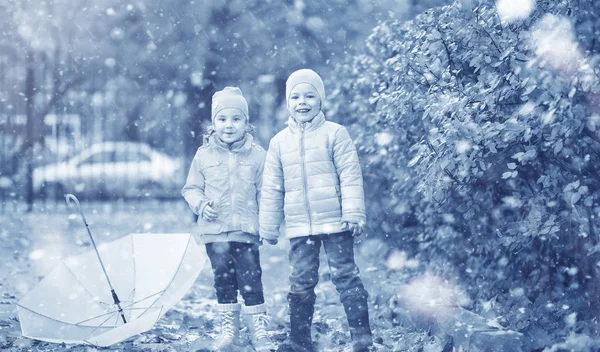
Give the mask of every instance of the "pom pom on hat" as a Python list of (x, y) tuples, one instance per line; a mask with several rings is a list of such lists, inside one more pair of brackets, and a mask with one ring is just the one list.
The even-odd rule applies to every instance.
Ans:
[(288, 101), (292, 90), (296, 85), (303, 83), (307, 83), (313, 86), (316, 90), (319, 95), (321, 100), (324, 101), (326, 98), (325, 90), (323, 81), (319, 75), (314, 71), (310, 69), (301, 69), (292, 73), (288, 78), (286, 82), (286, 102)]
[(249, 119), (248, 104), (241, 91), (238, 87), (231, 87), (227, 86), (222, 90), (215, 93), (212, 98), (211, 114), (211, 118), (213, 122), (218, 112), (224, 109), (230, 108), (234, 108), (239, 110), (245, 115), (247, 122)]

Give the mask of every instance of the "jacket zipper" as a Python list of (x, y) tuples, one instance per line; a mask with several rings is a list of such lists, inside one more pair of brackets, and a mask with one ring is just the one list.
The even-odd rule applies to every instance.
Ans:
[(229, 154), (229, 178), (231, 198), (231, 207), (232, 217), (231, 222), (232, 228), (237, 228), (237, 221), (235, 201), (235, 190), (234, 186), (236, 173), (236, 154), (230, 151)]
[(301, 125), (300, 147), (301, 165), (303, 185), (303, 189), (305, 202), (305, 206), (308, 213), (309, 223), (309, 235), (312, 235), (312, 219), (309, 201), (308, 198), (308, 188), (306, 171), (305, 160), (304, 132), (304, 125)]

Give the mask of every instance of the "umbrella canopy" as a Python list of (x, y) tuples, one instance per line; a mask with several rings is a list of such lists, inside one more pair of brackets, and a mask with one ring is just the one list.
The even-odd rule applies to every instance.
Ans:
[[(149, 330), (165, 312), (179, 301), (191, 287), (207, 261), (205, 252), (198, 247), (190, 234), (131, 234), (114, 241), (98, 246), (97, 253), (93, 251), (64, 260), (23, 298), (18, 302), (17, 307), (23, 336), (56, 343), (84, 343), (100, 346), (108, 346), (139, 333)], [(118, 293), (117, 300), (112, 293)]]

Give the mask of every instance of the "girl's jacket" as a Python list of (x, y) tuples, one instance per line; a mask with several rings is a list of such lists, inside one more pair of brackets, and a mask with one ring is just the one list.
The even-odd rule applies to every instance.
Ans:
[[(199, 235), (202, 242), (227, 242), (231, 241), (253, 243), (259, 243), (258, 208), (259, 203), (264, 163), (266, 153), (264, 149), (254, 143), (252, 135), (246, 134), (245, 139), (235, 143), (231, 147), (219, 140), (217, 136), (213, 134), (209, 138), (207, 143), (198, 149), (190, 168), (186, 183), (182, 190), (182, 194), (194, 213), (199, 215), (195, 234)], [(218, 218), (211, 222), (205, 221), (202, 216), (202, 212), (209, 202), (214, 210), (218, 213)]]
[(326, 120), (322, 112), (309, 123), (298, 124), (291, 116), (288, 120), (288, 127), (277, 134), (270, 142), (265, 164), (259, 219), (261, 236), (268, 239), (278, 238), (280, 225), (285, 221), (285, 234), (287, 238), (342, 232), (341, 228), (342, 222), (365, 222), (366, 218), (362, 174), (355, 146), (344, 126)]

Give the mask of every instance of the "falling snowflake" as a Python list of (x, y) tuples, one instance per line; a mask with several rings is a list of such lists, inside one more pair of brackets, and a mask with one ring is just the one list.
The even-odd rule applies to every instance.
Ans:
[(498, 14), (503, 22), (509, 23), (517, 20), (526, 19), (530, 15), (533, 10), (535, 6), (535, 0), (497, 0), (496, 7)]

